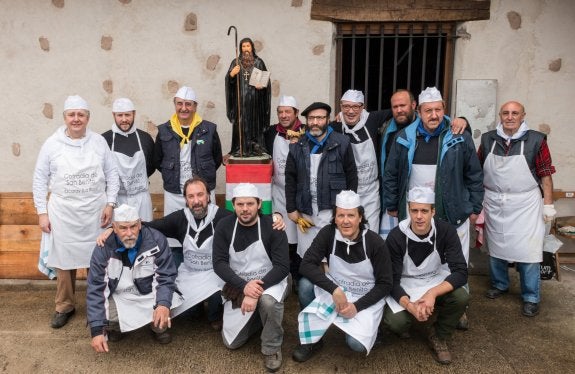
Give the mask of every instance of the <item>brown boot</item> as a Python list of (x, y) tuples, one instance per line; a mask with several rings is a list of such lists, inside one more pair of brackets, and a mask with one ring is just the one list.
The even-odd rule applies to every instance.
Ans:
[(434, 353), (434, 357), (436, 361), (440, 363), (445, 365), (450, 364), (452, 359), (447, 344), (446, 340), (441, 339), (434, 334), (429, 336), (429, 342), (430, 346)]

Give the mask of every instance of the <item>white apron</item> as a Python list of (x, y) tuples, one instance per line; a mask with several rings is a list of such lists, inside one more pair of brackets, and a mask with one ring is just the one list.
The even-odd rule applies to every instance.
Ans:
[[(185, 238), (183, 245), (183, 255), (184, 259), (178, 270), (178, 275), (176, 279), (176, 284), (184, 299), (183, 303), (172, 311), (172, 315), (176, 316), (208, 298), (213, 294), (223, 288), (224, 282), (216, 274), (213, 269), (212, 258), (212, 250), (213, 236), (205, 240), (199, 248), (197, 245), (197, 240), (201, 231), (197, 231), (196, 235), (193, 239), (189, 234), (190, 225), (188, 225), (188, 233)], [(210, 222), (213, 233), (213, 222)]]
[[(229, 253), (230, 268), (239, 276), (243, 279), (247, 281), (255, 279), (260, 279), (272, 269), (273, 265), (269, 257), (261, 240), (261, 234), (260, 221), (258, 218), (258, 240), (241, 252), (236, 252), (233, 246), (238, 223), (237, 218), (230, 244)], [(224, 302), (223, 325), (223, 334), (229, 345), (235, 340), (239, 333), (248, 322), (254, 312), (247, 312), (243, 315), (240, 308), (232, 309), (232, 301), (227, 300)], [(279, 302), (282, 302), (282, 298), (287, 287), (287, 277), (275, 285), (266, 289), (263, 294), (269, 295)]]
[[(108, 268), (108, 278), (117, 278), (119, 273), (119, 282), (112, 296), (116, 306), (120, 328), (122, 332), (132, 331), (152, 322), (153, 318), (154, 307), (156, 300), (156, 291), (157, 283), (155, 277), (152, 284), (152, 290), (149, 294), (143, 295), (139, 292), (133, 281), (133, 277), (141, 278), (155, 275), (156, 268), (154, 255), (160, 251), (157, 246), (137, 256), (132, 269), (123, 265), (121, 260), (115, 259), (111, 259)], [(176, 307), (182, 303), (181, 296), (174, 292), (172, 300), (172, 308)]]
[(365, 210), (365, 217), (368, 221), (370, 229), (376, 233), (379, 231), (380, 211), (381, 207), (380, 202), (380, 197), (377, 160), (375, 149), (369, 131), (365, 128), (363, 128), (368, 137), (363, 143), (351, 143), (356, 163), (358, 179), (358, 187), (357, 192), (360, 197), (361, 203)]
[[(411, 301), (415, 302), (421, 298), (428, 290), (442, 283), (451, 272), (442, 267), (440, 256), (436, 248), (436, 238), (434, 241), (434, 251), (417, 267), (410, 258), (408, 251), (408, 244), (409, 240), (406, 235), (406, 250), (403, 261), (403, 269), (401, 277), (400, 284), (409, 296)], [(392, 297), (387, 295), (386, 301), (393, 313), (397, 313), (401, 311), (406, 310)]]
[(540, 191), (523, 154), (524, 143), (522, 140), (520, 154), (506, 157), (493, 154), (494, 143), (484, 162), (484, 176), (485, 196), (484, 200), (485, 218), (485, 230), (490, 256), (513, 262), (536, 263), (541, 262), (545, 229), (543, 217), (543, 205)]
[[(274, 169), (272, 183), (272, 198), (273, 210), (281, 213), (283, 217), (287, 217), (285, 191), (285, 170), (286, 162), (289, 151), (289, 147), (290, 141), (279, 135), (277, 135), (274, 140), (273, 147), (273, 163)], [(285, 219), (284, 221), (286, 225), (285, 231), (288, 239), (288, 243), (293, 244), (297, 244), (297, 225), (289, 219)]]
[(48, 204), (48, 212), (52, 230), (49, 236), (51, 243), (47, 264), (51, 268), (67, 269), (89, 268), (92, 251), (95, 246), (95, 241), (102, 229), (100, 219), (107, 200), (105, 190), (106, 186), (105, 177), (100, 161), (90, 142), (86, 141), (81, 148), (65, 145), (61, 155), (55, 161), (57, 165), (57, 173), (51, 177), (51, 194)]
[(321, 228), (330, 223), (333, 214), (331, 209), (319, 210), (317, 203), (317, 188), (318, 170), (322, 154), (312, 154), (310, 157), (310, 189), (312, 200), (312, 207), (313, 215), (311, 216), (301, 213), (304, 218), (314, 223), (314, 225), (308, 229), (306, 233), (303, 233), (298, 229), (297, 233), (298, 237), (298, 243), (297, 252), (300, 257), (303, 258), (305, 253), (310, 246), (313, 240)]
[(116, 133), (113, 131), (113, 136), (111, 149), (117, 165), (120, 182), (120, 188), (117, 199), (118, 205), (127, 204), (138, 209), (140, 217), (143, 221), (150, 221), (153, 219), (152, 210), (152, 203), (148, 188), (148, 183), (146, 163), (139, 136), (138, 131), (135, 132), (139, 147), (139, 150), (131, 157), (119, 152), (115, 152), (115, 141)]
[[(334, 308), (328, 314), (322, 305), (331, 305), (335, 308), (332, 295), (316, 285), (314, 289), (316, 299), (298, 315), (298, 321), (300, 325), (300, 342), (304, 344), (315, 343), (320, 340), (331, 323), (358, 341), (366, 348), (368, 355), (376, 340), (378, 328), (382, 318), (385, 299), (380, 300), (375, 304), (357, 313), (355, 317), (348, 319), (338, 315)], [(330, 261), (328, 276), (339, 286), (344, 290), (348, 302), (353, 303), (369, 292), (375, 286), (375, 279), (371, 262), (367, 257), (365, 246), (365, 233), (364, 231), (363, 250), (366, 255), (366, 259), (358, 263), (348, 263), (335, 255), (336, 239), (334, 238)], [(305, 330), (312, 332), (311, 340), (301, 335), (303, 325)]]

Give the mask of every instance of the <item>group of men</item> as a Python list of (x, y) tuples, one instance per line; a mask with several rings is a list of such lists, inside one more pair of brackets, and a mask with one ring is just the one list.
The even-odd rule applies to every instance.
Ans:
[[(195, 92), (189, 87), (180, 88), (174, 98), (175, 112), (169, 121), (159, 126), (156, 140), (134, 126), (135, 107), (128, 98), (114, 101), (112, 129), (100, 136), (87, 129), (90, 114), (87, 102), (79, 96), (69, 96), (64, 105), (64, 125), (46, 141), (39, 154), (34, 177), (34, 197), (42, 233), (41, 269), (57, 269), (56, 309), (51, 324), (55, 329), (64, 326), (75, 311), (75, 269), (88, 267), (87, 313), (95, 351), (108, 352), (108, 342), (120, 339), (123, 333), (150, 324), (159, 343), (169, 343), (171, 318), (207, 303), (209, 324), (221, 333), (226, 348), (237, 349), (259, 330), (266, 369), (274, 372), (282, 366), (283, 302), (289, 293), (288, 280), (293, 279), (301, 307), (298, 317), (300, 342), (291, 357), (303, 363), (322, 347), (325, 330), (333, 323), (344, 332), (350, 349), (368, 354), (376, 340), (382, 318), (392, 332), (405, 337), (412, 322), (434, 320), (428, 339), (436, 360), (444, 364), (451, 362), (447, 341), (464, 318), (468, 302), (467, 267), (469, 260), (469, 229), (483, 209), (489, 250), (492, 287), (486, 296), (494, 299), (509, 291), (508, 262), (515, 262), (521, 276), (523, 315), (536, 316), (540, 299), (538, 264), (542, 257), (543, 222), (555, 216), (551, 198), (553, 168), (545, 136), (526, 127), (524, 107), (515, 101), (503, 104), (497, 129), (484, 134), (477, 153), (466, 121), (445, 116), (445, 104), (438, 89), (428, 88), (419, 95), (419, 105), (408, 90), (398, 90), (391, 98), (391, 110), (367, 113), (362, 92), (349, 89), (342, 97), (336, 121), (331, 122), (331, 106), (317, 101), (301, 111), (305, 125), (298, 119), (299, 107), (294, 97), (282, 96), (277, 107), (278, 123), (267, 128), (258, 147), (246, 145), (251, 153), (267, 149), (274, 166), (272, 186), (273, 217), (259, 214), (261, 200), (255, 185), (241, 183), (232, 191), (234, 214), (215, 206), (216, 171), (224, 159), (216, 125), (199, 117)], [(153, 221), (147, 178), (157, 169), (162, 173), (166, 217)], [(99, 239), (101, 247), (93, 248), (97, 237), (111, 222), (113, 235)], [(170, 246), (165, 237), (176, 239)]]

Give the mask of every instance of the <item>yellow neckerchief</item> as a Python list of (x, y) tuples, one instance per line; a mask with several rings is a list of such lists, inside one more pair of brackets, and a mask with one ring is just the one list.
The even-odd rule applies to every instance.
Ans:
[(180, 148), (183, 148), (184, 145), (188, 143), (191, 136), (195, 128), (202, 120), (199, 114), (195, 113), (192, 122), (189, 127), (189, 131), (187, 136), (183, 134), (181, 125), (176, 113), (171, 117), (170, 122), (171, 126), (175, 133), (181, 137), (182, 139), (180, 143)]

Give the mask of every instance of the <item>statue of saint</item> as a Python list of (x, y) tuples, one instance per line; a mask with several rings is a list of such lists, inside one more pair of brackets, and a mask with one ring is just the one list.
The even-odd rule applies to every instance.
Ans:
[[(256, 54), (252, 40), (248, 38), (243, 38), (238, 45), (241, 51), (238, 63), (235, 58), (231, 63), (225, 79), (226, 87), (226, 105), (227, 117), (233, 125), (232, 142), (230, 154), (235, 157), (242, 156), (242, 157), (259, 156), (266, 152), (263, 134), (270, 124), (271, 86), (269, 79), (266, 86), (256, 86), (250, 85), (250, 79), (253, 69), (256, 68), (262, 71), (267, 71), (264, 61)], [(241, 120), (241, 135), (238, 116)], [(242, 154), (240, 155), (240, 142), (242, 146)], [(239, 101), (238, 98), (238, 83), (239, 85)], [(238, 114), (238, 104), (239, 106), (239, 117)]]

